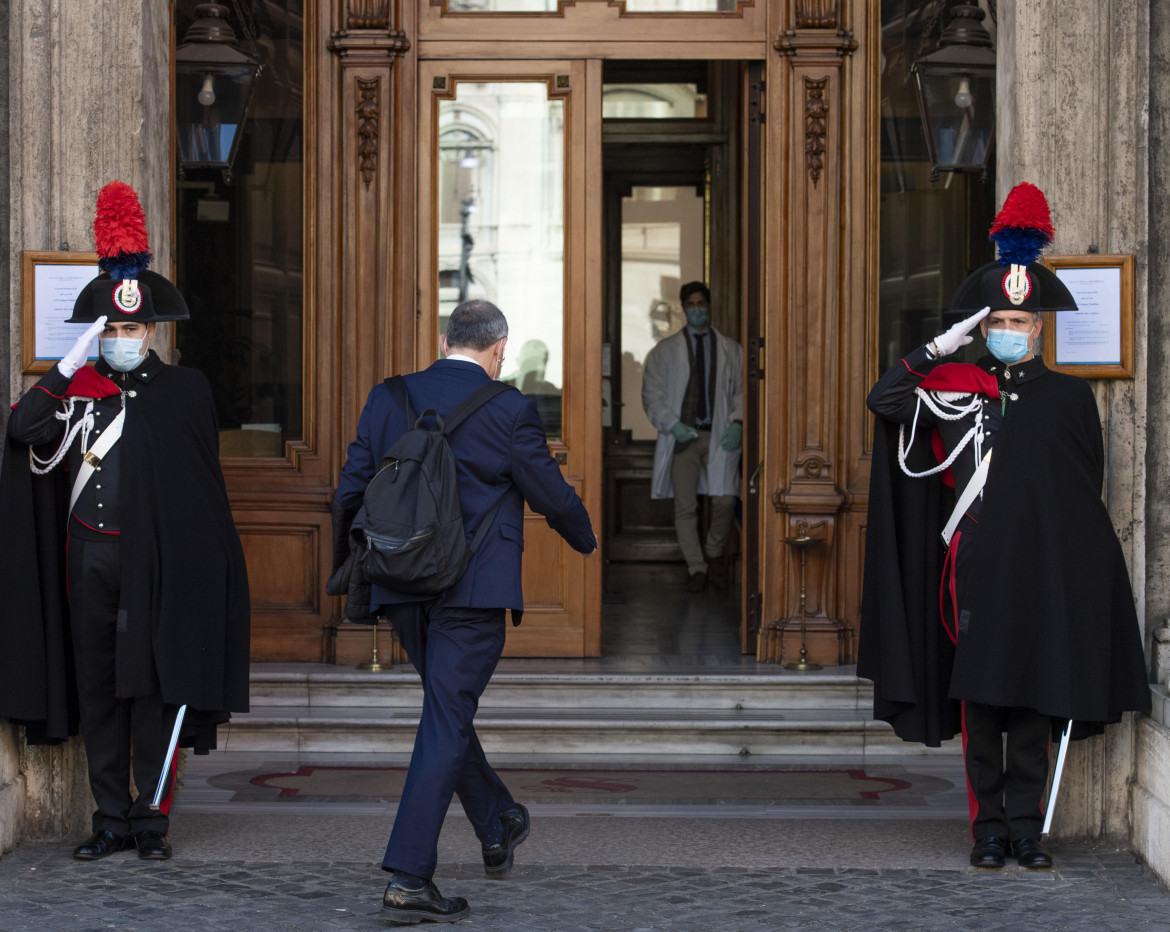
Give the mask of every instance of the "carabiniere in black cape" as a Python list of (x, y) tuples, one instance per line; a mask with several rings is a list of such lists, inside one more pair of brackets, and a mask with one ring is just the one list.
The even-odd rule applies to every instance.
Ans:
[[(232, 711), (247, 711), (250, 612), (247, 577), (242, 549), (233, 523), (218, 457), (218, 436), (210, 385), (200, 371), (166, 365), (151, 350), (146, 361), (128, 378), (149, 380), (131, 401), (122, 437), (120, 489), (123, 602), (128, 626), (118, 636), (116, 682), (119, 697), (159, 692), (167, 705), (189, 705), (181, 744), (200, 751), (215, 747), (215, 724), (227, 721)], [(70, 477), (61, 465), (40, 477), (30, 471), (28, 447), (7, 437), (0, 474), (0, 585), (4, 594), (0, 620), (0, 716), (26, 725), (29, 743), (55, 743), (77, 732), (77, 711), (64, 565)], [(119, 377), (100, 359), (96, 366), (100, 375)]]
[[(971, 611), (969, 628), (953, 646), (939, 618), (939, 586), (944, 553), (938, 536), (955, 498), (936, 478), (910, 479), (897, 463), (898, 426), (878, 418), (872, 466), (858, 672), (875, 683), (874, 717), (890, 722), (901, 738), (936, 746), (959, 731), (958, 700), (1032, 708), (1061, 721), (1073, 719), (1081, 736), (1119, 719), (1124, 710), (1149, 710), (1148, 678), (1131, 588), (1120, 544), (1100, 495), (1104, 461), (1100, 422), (1091, 388), (1082, 379), (1045, 369), (1038, 359), (1039, 375), (1011, 388), (1018, 398), (1010, 402), (995, 446), (981, 510), (972, 566), (981, 586), (964, 601)], [(988, 356), (978, 365), (1001, 376), (1002, 365)]]

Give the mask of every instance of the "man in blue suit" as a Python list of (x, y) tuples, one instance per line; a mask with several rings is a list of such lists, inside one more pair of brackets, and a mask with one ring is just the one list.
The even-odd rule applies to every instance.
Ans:
[[(466, 899), (442, 896), (432, 881), (437, 859), (437, 840), (453, 793), (457, 793), (480, 842), (487, 876), (502, 877), (512, 868), (514, 850), (529, 834), (528, 810), (516, 802), (486, 759), (472, 724), (478, 703), (505, 646), (505, 610), (511, 609), (517, 625), (522, 611), (521, 566), (525, 501), (577, 551), (590, 555), (597, 547), (587, 511), (549, 453), (545, 432), (533, 401), (510, 389), (481, 406), (448, 439), (456, 461), (459, 494), (468, 541), (499, 502), (490, 527), (459, 582), (437, 597), (403, 594), (373, 586), (370, 605), (390, 619), (423, 683), (423, 708), (404, 789), (382, 866), (392, 874), (383, 897), (382, 918), (395, 923), (453, 922), (469, 914)], [(469, 394), (500, 374), (508, 331), (505, 315), (488, 301), (470, 300), (454, 309), (441, 343), (445, 358), (405, 378), (411, 406), (415, 411), (434, 409), (444, 419)], [(412, 426), (384, 383), (371, 390), (341, 473), (333, 509), (335, 568), (346, 558), (349, 527), (385, 451)]]

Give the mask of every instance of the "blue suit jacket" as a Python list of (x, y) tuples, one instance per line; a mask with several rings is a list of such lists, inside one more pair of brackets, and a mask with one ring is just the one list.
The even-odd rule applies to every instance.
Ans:
[[(496, 502), (503, 502), (464, 575), (447, 595), (448, 606), (523, 610), (521, 571), (524, 500), (578, 552), (589, 553), (597, 546), (589, 517), (577, 493), (564, 479), (547, 446), (547, 439), (534, 402), (517, 391), (505, 391), (474, 412), (448, 439), (457, 464), (459, 492), (468, 543)], [(335, 513), (355, 513), (385, 451), (409, 428), (405, 415), (382, 382), (371, 390), (360, 419), (356, 439), (350, 444), (336, 491)], [(444, 418), (466, 397), (490, 379), (478, 363), (443, 359), (422, 371), (405, 376), (408, 394), (416, 415), (433, 408)], [(372, 606), (416, 601), (426, 597), (399, 593), (373, 586)]]

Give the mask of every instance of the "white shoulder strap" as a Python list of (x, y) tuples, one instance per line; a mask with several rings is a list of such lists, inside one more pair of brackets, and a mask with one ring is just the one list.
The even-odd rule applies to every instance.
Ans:
[(120, 437), (123, 428), (125, 417), (124, 407), (103, 434), (83, 456), (82, 464), (72, 487), (69, 508), (70, 514), (85, 485), (108, 452)]

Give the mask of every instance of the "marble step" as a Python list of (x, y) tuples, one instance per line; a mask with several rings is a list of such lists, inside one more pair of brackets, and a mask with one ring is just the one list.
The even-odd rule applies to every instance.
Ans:
[[(543, 756), (566, 754), (617, 755), (781, 755), (802, 756), (852, 754), (865, 755), (954, 753), (952, 747), (939, 752), (902, 742), (887, 725), (849, 710), (795, 709), (789, 711), (625, 709), (579, 707), (573, 710), (538, 708), (481, 708), (476, 718), (476, 731), (488, 753)], [(237, 715), (220, 730), (221, 748), (228, 751), (287, 753), (410, 753), (417, 724), (417, 711), (382, 707), (327, 707), (255, 706), (249, 714)]]
[[(853, 675), (819, 671), (814, 674), (771, 673), (590, 673), (524, 672), (505, 669), (497, 672), (481, 699), (480, 712), (520, 708), (573, 711), (584, 709), (611, 710), (756, 712), (797, 710), (850, 712), (865, 718), (872, 705), (872, 684)], [(341, 710), (347, 708), (417, 710), (421, 703), (421, 691), (415, 671), (402, 665), (378, 674), (324, 665), (254, 665), (251, 678), (251, 699), (254, 706)]]

